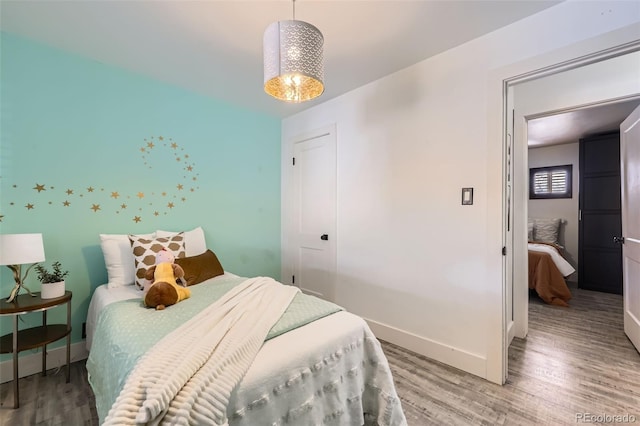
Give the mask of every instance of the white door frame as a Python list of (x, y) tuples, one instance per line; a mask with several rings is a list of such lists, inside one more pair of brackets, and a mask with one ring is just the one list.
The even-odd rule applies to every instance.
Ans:
[[(283, 205), (289, 206), (282, 215), (281, 225), (282, 245), (281, 274), (283, 283), (294, 284), (291, 279), (295, 269), (294, 264), (296, 258), (293, 252), (295, 248), (294, 233), (291, 226), (294, 221), (290, 215), (294, 210), (294, 184), (292, 166), (291, 162), (294, 155), (294, 144), (327, 135), (331, 136), (331, 144), (335, 162), (333, 170), (335, 181), (337, 182), (337, 125), (333, 123), (322, 127), (295, 135), (284, 140), (284, 149), (288, 155), (283, 155), (282, 166), (282, 193)], [(337, 268), (337, 184), (335, 190), (335, 201), (329, 227), (327, 231), (330, 236), (328, 243), (330, 254), (329, 272), (332, 277), (329, 284), (332, 290), (331, 297), (335, 297), (335, 291)]]
[[(514, 286), (514, 282), (525, 284), (528, 280), (526, 238), (527, 208), (526, 197), (513, 198), (513, 242), (508, 241), (506, 229), (507, 218), (503, 216), (503, 241), (507, 248), (512, 243), (512, 249), (507, 251), (505, 263), (513, 262), (513, 274), (507, 274), (503, 267), (503, 293), (504, 313), (514, 310), (513, 334), (518, 337), (525, 337), (528, 330), (528, 289), (526, 285)], [(616, 102), (636, 98), (635, 94), (629, 96), (602, 100), (597, 102), (578, 105), (569, 105), (553, 110), (520, 112), (516, 111), (514, 123), (514, 140), (512, 144), (514, 163), (514, 174), (513, 193), (525, 194), (527, 190), (527, 182), (528, 158), (526, 146), (526, 125), (528, 120), (601, 104)], [(503, 116), (507, 116), (511, 106), (508, 100), (510, 91), (518, 84), (541, 79), (595, 63), (611, 59), (640, 50), (640, 40), (593, 53), (524, 74), (505, 79), (503, 83)], [(503, 384), (506, 379), (508, 370), (508, 347), (510, 342), (509, 321), (505, 314), (503, 318)], [(507, 126), (503, 125), (503, 153), (506, 152), (509, 139)], [(507, 191), (506, 182), (503, 181), (503, 205), (507, 202), (506, 197)], [(507, 297), (513, 289), (513, 306), (508, 306), (511, 302)], [(517, 98), (513, 101), (517, 104)]]

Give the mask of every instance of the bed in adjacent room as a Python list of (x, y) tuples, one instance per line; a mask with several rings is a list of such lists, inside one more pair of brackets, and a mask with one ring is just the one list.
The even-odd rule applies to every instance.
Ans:
[[(193, 234), (185, 242), (193, 248), (175, 260), (184, 268), (191, 293), (189, 298), (162, 310), (145, 309), (142, 302), (142, 291), (133, 284), (123, 284), (131, 279), (127, 249), (121, 236), (101, 236), (110, 283), (98, 287), (91, 300), (87, 321), (87, 346), (90, 352), (87, 367), (101, 424), (122, 424), (136, 421), (187, 424), (227, 424), (232, 425), (327, 424), (406, 425), (389, 366), (379, 343), (364, 320), (329, 302), (298, 292), (295, 287), (285, 286), (263, 277), (247, 279), (224, 271), (212, 252), (202, 243), (194, 242)], [(272, 311), (278, 303), (271, 303), (266, 292), (254, 297), (249, 295), (257, 285), (288, 292), (290, 300), (281, 316)], [(258, 342), (255, 356), (247, 360), (256, 331), (262, 327), (267, 336)], [(112, 270), (120, 261), (129, 269), (125, 272)], [(162, 231), (144, 237), (155, 242)], [(229, 326), (237, 320), (241, 327)], [(126, 277), (118, 282), (118, 274)], [(275, 319), (268, 323), (269, 314)], [(248, 322), (256, 316), (255, 324)]]
[(534, 290), (543, 301), (549, 304), (566, 307), (572, 296), (565, 279), (576, 271), (562, 255), (563, 248), (558, 243), (558, 238), (562, 221), (558, 219), (529, 219), (528, 242), (528, 285), (530, 289)]

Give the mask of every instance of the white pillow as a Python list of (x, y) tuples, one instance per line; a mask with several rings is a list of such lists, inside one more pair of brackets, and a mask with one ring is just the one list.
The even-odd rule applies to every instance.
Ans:
[(534, 223), (533, 219), (528, 219), (528, 241), (534, 241)]
[(560, 225), (562, 220), (558, 218), (546, 219), (534, 218), (535, 228), (534, 236), (536, 241), (558, 244), (559, 232)]
[[(105, 264), (107, 269), (108, 279), (107, 287), (111, 289), (128, 285), (133, 285), (135, 281), (135, 260), (132, 252), (131, 245), (128, 234), (118, 235), (120, 234), (100, 234), (101, 243)], [(155, 233), (149, 234), (140, 234), (138, 237), (155, 238)]]
[(184, 232), (184, 236), (186, 255), (188, 257), (199, 255), (207, 251), (207, 247), (204, 232), (201, 226), (189, 231), (180, 231), (176, 232), (160, 230), (157, 230), (155, 236), (159, 238), (170, 237), (176, 235), (180, 232)]

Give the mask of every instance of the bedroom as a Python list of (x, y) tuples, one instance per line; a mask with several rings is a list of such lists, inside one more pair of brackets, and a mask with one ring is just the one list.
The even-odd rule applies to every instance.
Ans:
[[(8, 34), (3, 34), (3, 59), (5, 89), (17, 111), (27, 111), (11, 121), (27, 142), (7, 150), (3, 136), (2, 191), (2, 232), (28, 232), (36, 220), (45, 234), (45, 249), (73, 271), (68, 281), (74, 293), (73, 346), (82, 347), (80, 334), (92, 290), (106, 279), (97, 234), (161, 229), (175, 230), (205, 226), (208, 243), (214, 247), (225, 267), (242, 273), (289, 277), (286, 246), (280, 240), (286, 220), (281, 179), (290, 160), (280, 143), (306, 130), (335, 121), (337, 107), (345, 118), (338, 122), (340, 165), (337, 272), (342, 292), (340, 302), (355, 312), (400, 333), (396, 340), (415, 350), (494, 381), (500, 381), (500, 301), (500, 170), (499, 147), (491, 145), (487, 117), (498, 109), (489, 106), (487, 80), (490, 70), (507, 66), (607, 34), (606, 41), (593, 42), (587, 52), (637, 39), (637, 16), (632, 4), (622, 3), (603, 17), (598, 7), (568, 2), (368, 85), (296, 118), (281, 120), (192, 93), (109, 66), (75, 56)], [(145, 138), (171, 138), (194, 160), (199, 182), (208, 182), (172, 209), (146, 212), (139, 225), (117, 208), (123, 204), (146, 208), (134, 203), (145, 186), (164, 176), (175, 187), (175, 172), (148, 168), (138, 151)], [(14, 184), (41, 203), (28, 211), (24, 206), (31, 200), (11, 199)], [(459, 206), (460, 187), (475, 187), (473, 206)], [(556, 22), (549, 40), (537, 40), (541, 22)], [(71, 208), (65, 210), (58, 205), (67, 189), (74, 191)], [(567, 32), (561, 22), (576, 20), (592, 23)], [(174, 157), (166, 148), (157, 159), (164, 165)], [(5, 202), (18, 204), (20, 215), (5, 211)], [(440, 177), (453, 167), (461, 170), (444, 183)], [(112, 204), (112, 191), (132, 199)], [(584, 44), (563, 56), (583, 54)], [(12, 278), (3, 270), (3, 292)], [(130, 188), (139, 171), (140, 189)], [(533, 63), (531, 70), (549, 62), (546, 58)], [(47, 192), (33, 190), (36, 184), (47, 185)], [(8, 169), (6, 152), (16, 159)], [(508, 40), (519, 40), (522, 46), (515, 48)], [(415, 279), (422, 276), (427, 268), (430, 280)], [(115, 164), (126, 172), (112, 174)], [(100, 211), (91, 210), (93, 204), (100, 204)], [(420, 338), (402, 342), (408, 335)], [(255, 212), (245, 207), (257, 205)]]
[[(601, 159), (609, 153), (618, 165), (606, 173), (620, 176), (618, 146), (620, 125), (640, 103), (637, 99), (621, 102), (606, 102), (583, 109), (576, 109), (529, 120), (527, 124), (529, 184), (525, 196), (528, 206), (528, 241), (545, 241), (557, 244), (557, 252), (569, 265), (559, 264), (560, 283), (556, 294), (568, 295), (556, 304), (562, 306), (567, 305), (582, 311), (612, 304), (613, 315), (620, 313), (622, 306), (622, 247), (613, 240), (620, 232), (620, 204), (614, 202), (598, 205), (597, 214), (611, 214), (613, 224), (604, 234), (602, 243), (596, 244), (587, 240), (593, 235), (600, 235), (599, 228), (591, 229), (580, 226), (581, 210), (593, 214), (581, 205), (589, 197), (583, 194), (590, 190), (580, 186), (583, 181), (593, 186), (594, 177), (581, 175), (581, 165), (589, 160), (581, 157), (581, 143), (585, 151), (595, 144), (602, 148), (597, 154)], [(531, 251), (529, 257), (529, 281), (527, 309), (538, 309), (539, 303), (553, 303), (553, 301), (537, 294), (532, 280)], [(549, 190), (544, 179), (534, 188), (535, 174), (560, 171), (558, 176), (562, 179), (555, 190), (559, 194), (548, 196)], [(548, 240), (535, 237), (534, 229), (536, 222), (553, 224), (553, 232)], [(599, 262), (598, 258), (584, 261), (589, 265), (581, 269), (579, 259), (586, 259), (585, 250), (590, 250), (600, 256), (603, 249), (606, 261)], [(549, 331), (562, 330), (562, 325), (549, 323)], [(613, 181), (614, 189), (603, 189), (614, 194), (620, 192)], [(596, 176), (596, 180), (608, 176), (600, 170)], [(600, 192), (596, 199), (602, 200), (609, 199)], [(590, 167), (601, 164), (590, 159)], [(566, 166), (570, 166), (567, 175), (563, 175)], [(581, 282), (579, 278), (581, 274), (587, 278)], [(576, 328), (566, 328), (574, 333)], [(542, 194), (535, 196), (534, 190)]]
[[(570, 288), (581, 288), (618, 294), (622, 294), (622, 275), (617, 275), (605, 283), (594, 283), (594, 279), (586, 280), (584, 284), (580, 284), (579, 275), (579, 258), (581, 257), (580, 232), (584, 235), (593, 233), (593, 230), (579, 230), (580, 207), (579, 203), (580, 195), (586, 190), (579, 187), (583, 179), (580, 173), (580, 143), (584, 138), (584, 143), (597, 142), (608, 135), (619, 132), (620, 125), (640, 103), (637, 99), (629, 101), (603, 105), (532, 120), (528, 122), (528, 162), (530, 176), (538, 171), (546, 172), (548, 168), (572, 166), (569, 182), (572, 190), (561, 196), (532, 196), (529, 188), (528, 201), (528, 216), (534, 221), (539, 218), (559, 218), (558, 236), (555, 242), (559, 245), (563, 256), (575, 270), (564, 276)], [(619, 136), (612, 135), (611, 144), (619, 143)], [(620, 232), (620, 218), (618, 213), (616, 229)], [(621, 246), (616, 263), (621, 262)], [(600, 270), (595, 270), (590, 274), (600, 276)], [(619, 159), (619, 154), (612, 153), (614, 157)], [(608, 238), (613, 244), (613, 234)], [(611, 251), (616, 246), (607, 246)], [(617, 187), (611, 192), (618, 192)], [(612, 208), (620, 208), (614, 204)], [(618, 169), (612, 172), (620, 173)]]

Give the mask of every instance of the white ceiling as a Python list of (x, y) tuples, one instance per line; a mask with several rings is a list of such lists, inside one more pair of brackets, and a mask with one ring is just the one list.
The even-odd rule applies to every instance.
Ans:
[[(554, 5), (560, 1), (495, 0), (388, 1), (296, 0), (296, 18), (311, 22), (321, 30), (325, 38), (325, 92), (319, 99), (301, 104), (287, 104), (272, 99), (262, 90), (262, 35), (269, 22), (292, 18), (292, 2), (288, 0), (234, 1), (134, 0), (14, 1), (0, 0), (0, 29), (55, 47), (244, 107), (280, 117), (284, 117), (334, 97)], [(536, 146), (574, 142), (587, 135), (616, 128), (640, 101), (631, 101), (575, 111), (529, 121), (529, 146)]]
[(530, 148), (544, 146), (578, 142), (581, 137), (618, 129), (621, 123), (640, 103), (640, 98), (623, 102), (615, 103), (581, 109), (528, 121), (528, 144)]
[(312, 23), (324, 33), (325, 92), (319, 99), (301, 104), (287, 104), (274, 100), (263, 92), (262, 39), (264, 30), (272, 21), (292, 19), (292, 2), (288, 0), (276, 1), (206, 1), (78, 0), (16, 1), (0, 0), (0, 29), (68, 51), (244, 107), (284, 117), (334, 97), (559, 3), (555, 0), (490, 0), (393, 1), (297, 0), (295, 18)]

